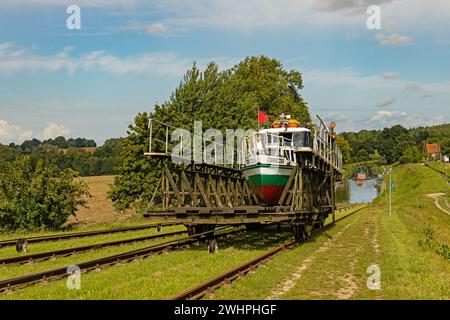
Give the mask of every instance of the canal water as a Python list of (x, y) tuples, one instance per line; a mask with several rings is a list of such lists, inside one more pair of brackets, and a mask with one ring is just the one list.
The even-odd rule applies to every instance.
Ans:
[(336, 190), (336, 203), (366, 203), (370, 202), (378, 195), (379, 189), (379, 180), (375, 178), (371, 179), (362, 181), (357, 181), (349, 179), (343, 183), (338, 184)]

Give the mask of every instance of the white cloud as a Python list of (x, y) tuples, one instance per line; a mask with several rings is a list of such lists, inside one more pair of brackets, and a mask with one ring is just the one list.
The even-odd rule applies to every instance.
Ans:
[(365, 128), (378, 129), (386, 127), (390, 127), (394, 125), (400, 124), (408, 128), (422, 126), (431, 126), (441, 124), (449, 122), (448, 121), (447, 117), (443, 115), (431, 116), (414, 116), (401, 111), (391, 111), (383, 110), (378, 112), (370, 118), (365, 120), (361, 121), (365, 127)]
[(342, 10), (346, 10), (350, 11), (357, 12), (365, 11), (369, 5), (377, 5), (394, 1), (395, 0), (316, 0), (313, 5), (314, 9), (319, 11), (332, 12)]
[(33, 131), (31, 130), (25, 130), (15, 125), (11, 124), (10, 124), (6, 121), (0, 119), (0, 140), (6, 143), (11, 142), (20, 142), (24, 140), (30, 139), (33, 135)]
[(145, 30), (148, 34), (155, 35), (161, 35), (167, 33), (168, 30), (167, 29), (162, 23), (155, 23), (146, 26)]
[(397, 100), (396, 98), (389, 98), (391, 99), (386, 99), (378, 102), (376, 106), (379, 108), (383, 108), (390, 105), (394, 104)]
[(24, 50), (20, 50), (21, 54), (17, 56), (17, 49), (10, 44), (0, 43), (0, 73), (11, 74), (21, 71), (43, 71), (50, 72), (65, 71), (71, 74), (79, 70), (89, 71), (90, 70), (98, 70), (117, 75), (121, 75), (129, 73), (142, 74), (153, 74), (160, 76), (178, 77), (183, 74), (192, 64), (193, 60), (185, 58), (179, 58), (175, 55), (171, 53), (157, 52), (151, 52), (123, 57), (115, 56), (101, 50), (91, 52), (78, 57), (71, 55), (72, 48), (68, 47), (62, 51), (53, 55), (46, 56), (33, 54)]
[(141, 1), (137, 0), (75, 0), (14, 0), (3, 0), (1, 4), (5, 7), (21, 6), (19, 7), (28, 6), (67, 6), (75, 4), (81, 7), (128, 7), (137, 5)]
[(70, 133), (70, 130), (65, 127), (65, 126), (57, 124), (53, 122), (48, 122), (42, 133), (42, 139), (46, 140), (48, 139), (55, 138), (59, 136), (65, 136)]
[(411, 43), (412, 39), (412, 37), (407, 36), (403, 36), (396, 33), (394, 33), (390, 35), (384, 35), (380, 33), (379, 33), (374, 36), (374, 37), (377, 42), (382, 46), (396, 46), (405, 45)]
[(379, 111), (369, 120), (372, 121), (386, 119), (404, 119), (408, 116), (407, 113), (399, 111), (393, 111), (381, 110), (383, 111)]
[[(168, 0), (78, 0), (75, 3), (81, 7), (102, 7), (106, 12), (110, 11), (123, 14), (130, 13), (136, 16), (145, 14), (149, 16), (155, 14), (163, 19), (159, 22), (168, 30), (181, 31), (199, 27), (222, 28), (229, 28), (245, 32), (270, 28), (298, 27), (297, 32), (310, 32), (309, 26), (317, 26), (321, 28), (332, 28), (350, 26), (364, 29), (367, 16), (365, 10), (370, 5), (379, 5), (382, 10), (382, 25), (384, 30), (395, 21), (396, 32), (404, 32), (413, 28), (423, 30), (427, 28), (432, 31), (434, 26), (438, 25), (445, 29), (444, 24), (448, 26), (450, 19), (450, 2), (446, 0), (410, 0), (406, 1), (396, 0), (260, 0), (194, 0), (188, 1)], [(75, 2), (71, 0), (2, 0), (0, 4), (0, 8), (14, 7), (22, 10), (39, 6), (66, 6)], [(433, 23), (429, 27), (429, 20), (423, 17), (433, 17)]]
[(382, 75), (383, 78), (387, 80), (388, 80), (392, 79), (397, 78), (399, 77), (399, 73), (395, 72), (384, 72)]
[(396, 111), (391, 111), (383, 110), (378, 112), (367, 120), (363, 122), (365, 122), (367, 127), (374, 128), (380, 128), (393, 126), (393, 125), (405, 123), (408, 118), (408, 114), (406, 112)]
[(117, 31), (126, 30), (131, 30), (144, 32), (150, 35), (161, 36), (168, 34), (168, 29), (164, 24), (160, 23), (144, 24), (145, 23), (136, 22), (132, 22), (122, 27), (118, 28), (117, 27)]
[(355, 73), (350, 67), (345, 69), (337, 70), (323, 70), (319, 69), (311, 70), (305, 70), (303, 73), (305, 88), (309, 82), (317, 83), (321, 85), (330, 86), (351, 86), (359, 89), (363, 89), (372, 91), (376, 89), (394, 89), (406, 92), (417, 90), (423, 90), (430, 93), (443, 93), (450, 94), (450, 82), (421, 82), (411, 83), (411, 81), (406, 79), (391, 79), (390, 81), (386, 81), (378, 75), (362, 75)]
[[(119, 76), (127, 74), (150, 75), (178, 78), (182, 76), (193, 64), (195, 60), (188, 58), (181, 58), (172, 53), (166, 52), (149, 52), (121, 57), (110, 54), (103, 50), (98, 50), (79, 56), (72, 55), (73, 48), (67, 47), (59, 53), (47, 56), (34, 54), (22, 49), (19, 50), (10, 44), (0, 43), (0, 74), (11, 74), (22, 71), (39, 71), (52, 72), (65, 71), (70, 74), (80, 71), (99, 71)], [(217, 57), (212, 57), (203, 59), (197, 60), (197, 65), (201, 68), (205, 68), (208, 63), (212, 61), (216, 62), (222, 68), (228, 68), (239, 62), (239, 58)], [(20, 55), (12, 56), (16, 51), (21, 51)]]

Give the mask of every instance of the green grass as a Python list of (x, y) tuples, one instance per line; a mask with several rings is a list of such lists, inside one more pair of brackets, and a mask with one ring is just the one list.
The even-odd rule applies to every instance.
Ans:
[(150, 220), (143, 218), (136, 218), (117, 222), (107, 222), (99, 224), (78, 227), (72, 230), (50, 231), (43, 230), (31, 231), (3, 231), (0, 235), (0, 241), (11, 239), (32, 237), (37, 236), (47, 236), (78, 232), (84, 232), (101, 230), (108, 229), (124, 228), (133, 226), (149, 224), (148, 225), (159, 223), (156, 221)]
[(208, 254), (206, 244), (201, 245), (148, 258), (137, 262), (133, 262), (105, 268), (100, 272), (90, 272), (82, 275), (81, 290), (67, 290), (65, 280), (56, 281), (44, 286), (40, 285), (31, 286), (11, 293), (0, 293), (0, 299), (165, 299), (196, 284), (257, 256), (291, 237), (289, 232), (278, 233), (273, 228), (263, 233), (251, 232), (219, 240), (219, 254)]
[(304, 264), (308, 259), (312, 260), (308, 269), (311, 270), (311, 274), (304, 273), (296, 282), (295, 287), (287, 294), (282, 295), (278, 298), (303, 299), (313, 298), (313, 292), (317, 293), (320, 288), (329, 289), (328, 277), (330, 269), (335, 271), (335, 265), (340, 263), (339, 259), (333, 259), (334, 257), (327, 254), (334, 254), (329, 250), (326, 255), (322, 255), (322, 259), (331, 265), (327, 267), (323, 263), (314, 268), (317, 257), (321, 255), (317, 253), (319, 248), (323, 247), (329, 239), (334, 237), (345, 228), (345, 226), (359, 220), (363, 221), (367, 211), (364, 210), (359, 213), (352, 216), (347, 219), (337, 223), (335, 227), (324, 234), (317, 237), (312, 241), (300, 245), (293, 249), (282, 252), (264, 265), (259, 267), (255, 273), (248, 275), (241, 280), (233, 282), (232, 286), (223, 287), (216, 291), (215, 299), (266, 299), (279, 289), (280, 285), (291, 278), (298, 268)]
[(77, 253), (77, 254), (65, 257), (60, 257), (54, 260), (47, 260), (39, 262), (20, 264), (13, 264), (0, 266), (0, 280), (2, 280), (28, 274), (66, 266), (100, 258), (124, 252), (138, 249), (168, 241), (185, 237), (185, 235), (178, 235), (176, 236), (151, 240), (118, 246), (107, 247), (102, 249)]
[[(28, 244), (28, 254), (32, 254), (49, 251), (92, 244), (114, 241), (125, 239), (136, 238), (154, 234), (158, 234), (155, 228), (141, 230), (108, 234), (96, 236), (77, 238), (56, 241), (52, 241), (33, 243)], [(0, 248), (0, 258), (12, 257), (25, 254), (15, 252), (15, 246)], [(163, 229), (164, 233), (181, 230), (185, 230), (185, 226), (168, 226)]]
[(443, 173), (443, 174), (447, 173), (450, 177), (450, 163), (432, 162), (431, 162), (427, 164), (429, 165), (429, 166)]
[[(393, 173), (393, 181), (398, 186), (393, 193), (393, 213), (389, 216), (386, 195), (380, 195), (374, 205), (337, 224), (328, 234), (333, 238), (327, 250), (321, 249), (328, 237), (322, 236), (297, 248), (282, 253), (251, 274), (227, 287), (223, 287), (216, 292), (215, 299), (265, 299), (269, 297), (287, 299), (450, 299), (450, 262), (434, 251), (425, 249), (419, 246), (418, 241), (424, 237), (423, 229), (428, 226), (435, 230), (438, 244), (450, 244), (450, 218), (435, 207), (431, 199), (425, 198), (424, 194), (440, 192), (445, 188), (445, 183), (440, 175), (420, 165), (398, 166)], [(369, 290), (366, 284), (368, 276), (367, 269), (371, 264), (378, 264), (381, 272), (381, 290)], [(337, 232), (344, 231), (340, 237), (336, 237)], [(290, 290), (280, 291), (284, 287)]]
[[(218, 299), (354, 299), (450, 299), (450, 261), (432, 249), (418, 245), (424, 237), (424, 228), (430, 228), (435, 231), (436, 243), (450, 245), (450, 217), (436, 208), (432, 200), (424, 196), (429, 193), (443, 192), (446, 187), (443, 177), (422, 165), (412, 164), (393, 168), (392, 181), (397, 185), (393, 193), (393, 215), (389, 215), (386, 194), (381, 194), (369, 207), (338, 223), (330, 230), (311, 241), (281, 253), (245, 277), (217, 290), (211, 298)], [(236, 266), (267, 251), (292, 237), (288, 226), (279, 234), (273, 227), (265, 230), (250, 232), (219, 241), (219, 254), (209, 255), (205, 244), (149, 258), (140, 261), (105, 268), (100, 272), (90, 272), (82, 275), (81, 290), (68, 290), (64, 279), (45, 285), (34, 285), (12, 293), (1, 293), (0, 299), (165, 299)], [(134, 245), (102, 250), (32, 265), (4, 267), (0, 269), (1, 278), (83, 261), (128, 249)], [(381, 272), (381, 290), (369, 290), (366, 285), (368, 276), (367, 267), (373, 264), (379, 265)], [(136, 248), (145, 244), (135, 244)]]

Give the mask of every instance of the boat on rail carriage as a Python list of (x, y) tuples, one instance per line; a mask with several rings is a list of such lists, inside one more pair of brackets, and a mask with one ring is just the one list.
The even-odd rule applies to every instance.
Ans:
[[(303, 126), (295, 119), (291, 119), (289, 115), (281, 115), (280, 118), (273, 123), (271, 128), (259, 130), (257, 133), (249, 137), (247, 141), (247, 153), (245, 157), (245, 163), (241, 168), (242, 173), (247, 180), (252, 191), (258, 198), (261, 203), (268, 206), (276, 205), (284, 189), (293, 170), (298, 166), (305, 167), (309, 166), (308, 157), (301, 157), (300, 154), (305, 153), (320, 153), (320, 149), (325, 145), (320, 137), (314, 135), (310, 123)], [(338, 162), (342, 159), (338, 157), (336, 164), (339, 168)], [(331, 127), (334, 128), (333, 122)]]

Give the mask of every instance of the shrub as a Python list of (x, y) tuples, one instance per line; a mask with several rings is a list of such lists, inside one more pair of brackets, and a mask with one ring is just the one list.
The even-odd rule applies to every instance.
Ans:
[(71, 169), (61, 169), (56, 165), (39, 160), (34, 168), (29, 157), (22, 157), (13, 162), (0, 164), (0, 228), (12, 230), (20, 229), (29, 230), (41, 228), (54, 229), (59, 229), (66, 223), (71, 214), (75, 216), (77, 207), (86, 205), (86, 196), (89, 196), (87, 185), (78, 179), (78, 173)]

